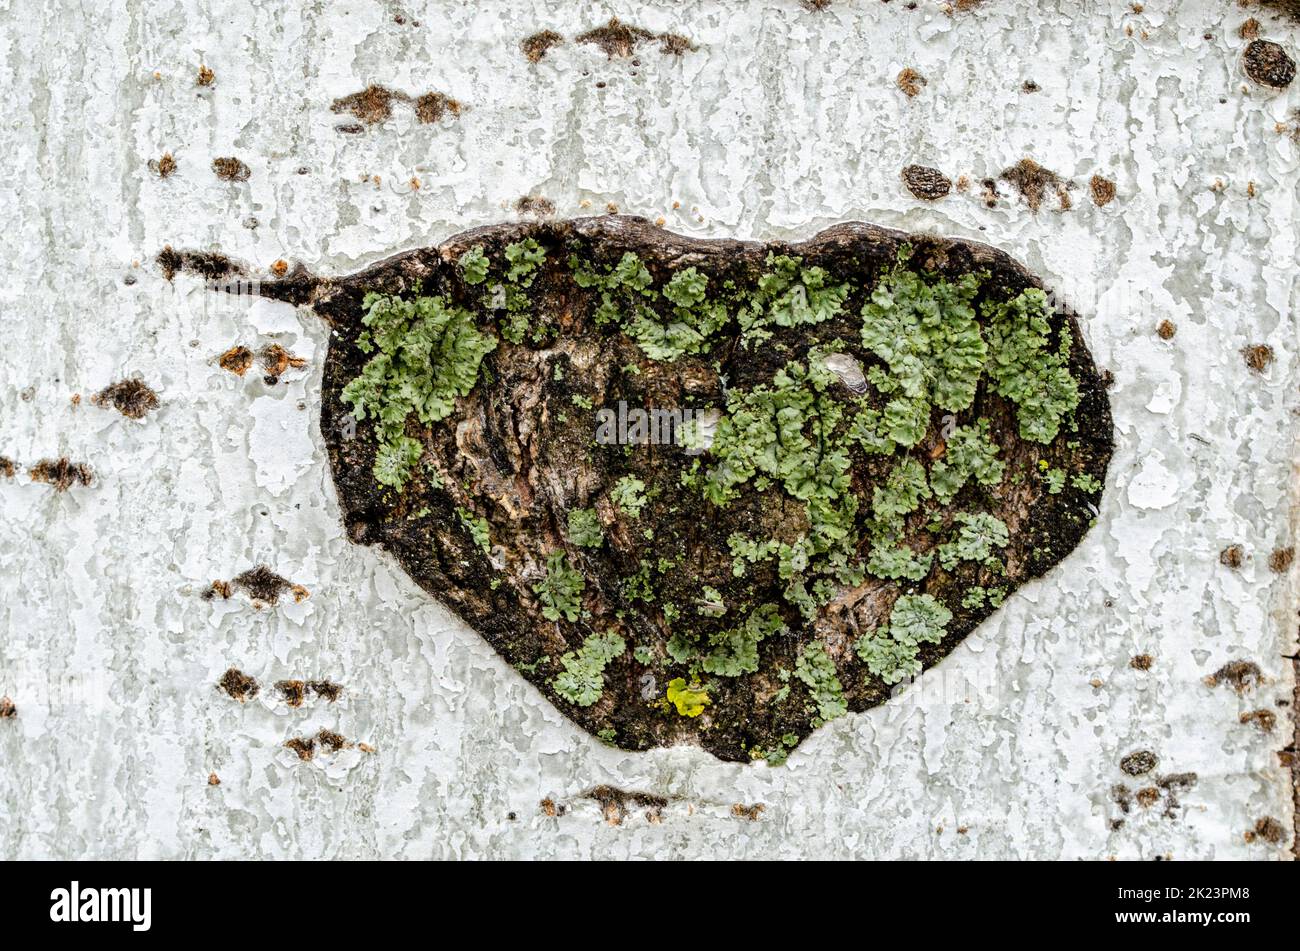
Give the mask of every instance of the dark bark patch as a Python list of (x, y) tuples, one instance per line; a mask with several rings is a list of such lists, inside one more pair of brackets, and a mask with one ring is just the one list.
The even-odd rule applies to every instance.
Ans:
[(91, 397), (91, 404), (102, 407), (111, 406), (124, 416), (133, 419), (140, 419), (160, 405), (157, 394), (141, 380), (134, 378), (129, 378), (110, 385)]
[(1267, 709), (1259, 709), (1252, 711), (1244, 712), (1239, 715), (1239, 721), (1243, 724), (1253, 724), (1260, 732), (1270, 733), (1275, 729), (1277, 721), (1276, 713)]
[(305, 359), (294, 355), (278, 344), (268, 344), (259, 351), (258, 357), (265, 373), (264, 380), (268, 385), (274, 386), (289, 369), (302, 369), (308, 364)]
[(916, 198), (927, 201), (935, 201), (947, 196), (952, 188), (952, 181), (939, 170), (934, 168), (913, 164), (902, 169), (902, 178), (907, 188)]
[[(724, 506), (683, 485), (695, 467), (715, 464), (711, 452), (695, 457), (669, 443), (596, 444), (597, 411), (619, 407), (726, 409), (728, 395), (768, 387), (787, 364), (807, 361), (833, 343), (837, 379), (824, 397), (844, 424), (861, 407), (884, 408), (886, 399), (860, 378), (885, 366), (862, 342), (863, 310), (878, 282), (897, 268), (905, 245), (908, 270), (946, 281), (983, 273), (977, 312), (1042, 285), (1007, 255), (983, 245), (848, 223), (800, 243), (695, 240), (668, 233), (641, 219), (613, 217), (491, 226), (456, 236), (437, 247), (406, 252), (349, 277), (330, 278), (298, 273), (259, 285), (261, 294), (311, 306), (333, 329), (324, 365), (321, 426), (348, 536), (357, 543), (383, 545), (421, 587), (455, 611), (566, 715), (592, 734), (630, 751), (689, 742), (727, 760), (778, 762), (825, 719), (886, 702), (892, 689), (855, 654), (855, 642), (882, 626), (903, 593), (927, 594), (952, 614), (941, 641), (918, 649), (921, 667), (935, 665), (1019, 585), (1059, 564), (1089, 529), (1112, 450), (1112, 428), (1105, 390), (1072, 312), (1050, 311), (1050, 347), (1061, 349), (1081, 399), (1059, 436), (1044, 445), (1019, 436), (1015, 406), (983, 377), (970, 407), (949, 420), (936, 409), (908, 456), (931, 468), (950, 453), (946, 427), (985, 420), (1007, 472), (997, 485), (966, 484), (949, 507), (926, 503), (902, 521), (902, 541), (931, 556), (955, 535), (954, 510), (994, 513), (1007, 527), (1010, 541), (996, 570), (982, 563), (937, 564), (917, 583), (864, 576), (862, 584), (830, 585), (810, 619), (792, 605), (775, 557), (736, 569), (732, 535), (795, 544), (811, 525), (804, 505), (778, 485), (754, 485)], [(477, 369), (477, 383), (448, 401), (446, 417), (426, 426), (410, 414), (401, 431), (416, 455), (400, 489), (375, 481), (379, 429), (342, 396), (375, 352), (360, 348), (366, 294), (413, 298), (417, 286), (496, 341)], [(652, 296), (610, 302), (617, 317), (642, 301), (641, 318), (671, 323), (675, 313), (657, 290), (692, 267), (726, 314), (704, 352), (656, 361), (618, 321), (601, 320), (602, 292), (576, 280), (572, 262), (605, 273), (629, 254), (643, 265)], [(813, 282), (847, 287), (840, 311), (810, 325), (773, 326), (766, 340), (745, 340), (737, 310), (771, 266), (769, 256), (797, 256)], [(674, 655), (679, 635), (699, 644), (732, 630), (765, 604), (775, 611), (747, 671), (716, 675)], [(868, 529), (874, 494), (901, 456), (860, 454), (852, 451), (843, 498), (854, 497), (849, 559), (863, 565), (873, 548)], [(534, 255), (524, 288), (505, 275), (526, 254)], [(559, 569), (579, 579), (576, 589), (551, 577)], [(791, 300), (812, 300), (801, 283)]]
[(326, 680), (320, 680), (307, 682), (307, 689), (318, 697), (332, 703), (338, 700), (342, 693), (343, 689), (342, 685)]
[(648, 822), (657, 823), (662, 817), (662, 810), (668, 806), (668, 799), (662, 796), (638, 791), (627, 791), (608, 785), (600, 785), (583, 794), (585, 798), (595, 801), (601, 808), (606, 822), (611, 825), (620, 825), (634, 809), (644, 810)]
[(283, 743), (285, 747), (291, 750), (298, 756), (299, 760), (306, 762), (311, 761), (314, 757), (316, 749), (316, 742), (314, 737), (293, 737)]
[(550, 49), (564, 42), (564, 36), (552, 30), (542, 30), (527, 37), (521, 42), (520, 47), (528, 61), (535, 64), (541, 61)]
[(321, 729), (316, 736), (316, 740), (323, 750), (330, 752), (337, 752), (345, 748), (349, 745), (347, 739), (339, 733), (325, 729)]
[(1046, 195), (1051, 191), (1055, 193), (1061, 210), (1068, 210), (1072, 203), (1068, 193), (1072, 185), (1054, 172), (1040, 165), (1032, 159), (1026, 158), (1004, 170), (999, 177), (1017, 189), (1032, 211), (1036, 213), (1040, 208)]
[(358, 92), (335, 99), (331, 105), (331, 110), (336, 113), (349, 114), (367, 125), (371, 125), (385, 121), (392, 117), (392, 105), (394, 101), (410, 101), (408, 95), (377, 84), (373, 84)]
[(280, 698), (289, 706), (293, 708), (301, 707), (305, 699), (307, 690), (306, 683), (301, 680), (280, 680), (275, 685), (275, 689)]
[(46, 459), (40, 461), (29, 469), (29, 476), (33, 481), (50, 485), (58, 492), (64, 492), (75, 485), (86, 487), (93, 484), (94, 478), (91, 469), (85, 464), (71, 462), (68, 458), (64, 457), (56, 460)]
[(910, 98), (916, 97), (928, 83), (925, 77), (913, 68), (908, 67), (901, 70), (896, 78), (896, 83), (899, 89)]
[(1283, 47), (1272, 41), (1256, 39), (1248, 45), (1243, 56), (1243, 67), (1247, 75), (1257, 84), (1274, 89), (1283, 89), (1290, 85), (1296, 74), (1296, 63)]
[(254, 354), (248, 347), (237, 345), (224, 352), (218, 359), (218, 364), (220, 368), (237, 376), (243, 377), (252, 366), (254, 361)]
[(1150, 808), (1159, 802), (1160, 798), (1160, 790), (1156, 787), (1143, 787), (1137, 791), (1135, 798), (1139, 806), (1145, 809)]
[(237, 182), (247, 182), (251, 176), (251, 170), (247, 164), (237, 157), (215, 157), (211, 164), (213, 171), (218, 178), (224, 181)]
[(238, 575), (232, 579), (232, 584), (244, 591), (255, 601), (273, 605), (277, 604), (285, 592), (292, 592), (295, 602), (300, 602), (308, 597), (307, 589), (291, 582), (278, 574), (265, 565), (259, 565)]
[(223, 600), (227, 600), (232, 596), (233, 592), (230, 583), (224, 580), (217, 579), (210, 583), (209, 587), (204, 590), (201, 596), (205, 601), (211, 601), (219, 598)]
[(1286, 15), (1295, 20), (1300, 21), (1300, 0), (1245, 0), (1245, 4), (1255, 3), (1271, 11)]
[[(461, 103), (441, 92), (431, 91), (414, 97), (402, 91), (390, 89), (381, 85), (373, 84), (360, 91), (337, 99), (331, 105), (331, 111), (341, 114), (349, 114), (366, 125), (375, 125), (392, 118), (394, 103), (400, 103), (411, 107), (420, 123), (426, 124), (436, 123), (446, 115), (459, 116), (462, 108)], [(350, 133), (360, 132), (360, 127), (348, 126), (338, 126), (339, 131)]]
[(1243, 348), (1241, 352), (1246, 364), (1252, 371), (1263, 374), (1276, 358), (1272, 347), (1266, 344), (1254, 344)]
[(1226, 547), (1220, 552), (1219, 560), (1222, 565), (1234, 569), (1240, 568), (1244, 560), (1244, 547), (1238, 544), (1234, 544)]
[(0, 477), (9, 478), (13, 478), (16, 470), (15, 463), (9, 458), (4, 456), (0, 456)]
[(1148, 750), (1140, 750), (1129, 754), (1121, 759), (1120, 768), (1130, 776), (1140, 776), (1148, 773), (1155, 769), (1158, 764), (1158, 758), (1156, 754)]
[(149, 169), (155, 174), (164, 179), (170, 176), (177, 169), (177, 164), (173, 156), (170, 152), (165, 152), (160, 158), (149, 160), (148, 165)]
[(1244, 838), (1247, 843), (1252, 843), (1260, 841), (1275, 845), (1282, 844), (1286, 836), (1285, 826), (1278, 820), (1270, 816), (1257, 820), (1253, 828), (1244, 834)]
[(260, 690), (260, 686), (255, 678), (247, 675), (236, 668), (232, 667), (226, 671), (218, 682), (218, 687), (230, 697), (242, 703), (255, 698)]
[(422, 94), (415, 100), (414, 107), (417, 120), (424, 124), (430, 124), (438, 122), (446, 115), (459, 117), (462, 107), (460, 102), (440, 92), (435, 91)]
[(17, 715), (17, 707), (8, 696), (0, 696), (0, 719), (14, 719)]
[(554, 216), (556, 209), (554, 202), (543, 196), (530, 195), (520, 197), (514, 204), (514, 208), (518, 213), (539, 218), (549, 218)]
[(1117, 195), (1116, 183), (1100, 175), (1093, 175), (1090, 181), (1090, 190), (1093, 202), (1098, 207), (1103, 207), (1111, 203)]
[(1242, 660), (1235, 660), (1227, 663), (1204, 679), (1207, 686), (1216, 687), (1226, 683), (1240, 694), (1257, 686), (1263, 677), (1260, 667), (1254, 662)]
[(191, 273), (208, 280), (215, 280), (235, 274), (242, 273), (242, 268), (234, 263), (226, 256), (217, 252), (174, 250), (169, 244), (159, 252), (155, 259), (166, 280), (171, 281), (177, 273)]
[(624, 23), (615, 17), (603, 26), (586, 31), (576, 37), (576, 42), (583, 44), (593, 44), (599, 47), (609, 59), (633, 57), (638, 45), (645, 42), (659, 41), (660, 51), (666, 54), (679, 56), (696, 48), (687, 37), (671, 33), (658, 34), (633, 25)]

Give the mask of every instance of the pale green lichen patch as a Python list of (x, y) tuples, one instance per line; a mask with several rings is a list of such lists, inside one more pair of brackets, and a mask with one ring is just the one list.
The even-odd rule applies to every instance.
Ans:
[(568, 540), (576, 546), (598, 548), (603, 544), (604, 538), (603, 531), (598, 517), (594, 509), (574, 509), (568, 513)]
[(1065, 418), (1076, 409), (1080, 400), (1079, 385), (1068, 369), (1072, 340), (1068, 328), (1059, 329), (1057, 346), (1051, 347), (1051, 310), (1046, 294), (1039, 289), (1031, 288), (1002, 303), (989, 304), (986, 308), (990, 354), (987, 368), (995, 392), (1017, 404), (1020, 435), (1025, 439), (1048, 444), (1055, 439)]
[(542, 614), (548, 621), (559, 621), (561, 617), (570, 622), (576, 621), (581, 610), (582, 594), (585, 587), (585, 581), (582, 575), (564, 553), (556, 551), (547, 559), (546, 575), (533, 589), (543, 605)]
[(474, 314), (440, 296), (407, 299), (371, 293), (365, 297), (363, 323), (366, 328), (355, 344), (364, 354), (373, 354), (359, 375), (342, 390), (341, 400), (352, 407), (358, 420), (374, 419), (379, 446), (373, 468), (376, 482), (400, 491), (423, 454), (423, 441), (407, 432), (411, 421), (427, 427), (451, 415), (456, 397), (467, 395), (476, 383), (481, 360), (498, 345), (494, 336), (478, 331)]
[(563, 670), (554, 680), (553, 687), (560, 696), (581, 707), (591, 706), (599, 700), (604, 688), (603, 672), (610, 661), (626, 651), (626, 643), (622, 637), (612, 632), (588, 635), (579, 651), (566, 653), (559, 659)]
[(611, 490), (611, 500), (620, 512), (635, 519), (647, 503), (645, 492), (646, 487), (643, 481), (633, 476), (624, 476), (616, 481)]
[(923, 643), (937, 644), (942, 641), (953, 615), (948, 609), (929, 594), (901, 596), (896, 602), (887, 622), (875, 631), (861, 636), (855, 644), (858, 656), (871, 672), (891, 685), (920, 673), (919, 649)]
[(838, 669), (821, 642), (813, 641), (805, 647), (799, 656), (794, 675), (807, 687), (816, 714), (813, 721), (816, 727), (848, 712), (842, 685), (838, 677)]

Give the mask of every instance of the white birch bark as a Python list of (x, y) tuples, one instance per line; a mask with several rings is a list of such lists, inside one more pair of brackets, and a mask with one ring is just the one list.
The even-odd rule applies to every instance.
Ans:
[[(1296, 574), (1269, 571), (1268, 553), (1294, 544), (1297, 500), (1297, 143), (1282, 133), (1300, 89), (1273, 93), (1248, 83), (1240, 69), (1242, 11), (1232, 2), (1035, 2), (996, 1), (954, 18), (933, 1), (844, 0), (816, 13), (794, 1), (413, 3), (89, 2), (77, 4), (0, 3), (0, 88), (4, 88), (0, 317), (0, 453), (24, 464), (64, 455), (95, 468), (97, 485), (60, 494), (23, 476), (0, 482), (0, 687), (19, 711), (0, 723), (0, 857), (789, 856), (955, 858), (1278, 858), (1290, 856), (1291, 780), (1275, 754), (1290, 741), (1297, 606)], [(167, 285), (151, 262), (161, 247), (215, 248), (264, 269), (280, 257), (336, 274), (510, 215), (522, 194), (546, 195), (566, 218), (617, 206), (693, 236), (804, 237), (843, 219), (973, 238), (1007, 250), (1072, 297), (1099, 365), (1112, 371), (1117, 450), (1096, 526), (1063, 565), (1022, 589), (905, 697), (822, 728), (780, 768), (723, 764), (691, 748), (621, 753), (583, 733), (381, 554), (344, 538), (316, 421), (326, 330), (306, 311), (217, 300), (189, 276)], [(338, 134), (329, 102), (373, 81), (414, 94), (439, 89), (466, 104), (461, 118), (423, 127), (405, 109), (361, 135)], [(1027, 155), (1075, 182), (1073, 209), (1031, 212), (1012, 195), (986, 209), (977, 184)], [(610, 17), (689, 36), (700, 48), (678, 59), (646, 45), (634, 66), (571, 40)], [(1176, 809), (1115, 806), (1120, 763), (1134, 749), (1156, 752), (1159, 774), (1195, 772)], [(204, 602), (201, 590), (261, 562), (311, 589), (308, 601), (255, 611), (243, 600)], [(275, 341), (311, 362), (276, 387), (218, 370), (213, 358), (232, 345)], [(657, 825), (635, 814), (616, 828), (578, 794), (601, 782), (675, 797)], [(159, 392), (163, 407), (139, 422), (71, 399), (137, 372)], [(904, 191), (898, 171), (914, 161), (971, 179), (972, 189), (927, 206)], [(269, 683), (306, 675), (344, 683), (344, 699), (291, 710), (272, 699)], [(282, 742), (323, 726), (375, 747), (299, 762)], [(1234, 658), (1258, 663), (1265, 681), (1244, 695), (1202, 679)], [(241, 707), (212, 687), (232, 664), (269, 685)], [(546, 27), (571, 38), (530, 66), (518, 41)], [(218, 182), (209, 162), (233, 154), (252, 168), (246, 184)], [(1300, 56), (1300, 28), (1261, 15), (1266, 35)], [(1118, 199), (1099, 209), (1086, 196), (1094, 172), (1117, 181)], [(1277, 357), (1262, 375), (1249, 371), (1238, 351), (1264, 342)], [(1242, 835), (1270, 815), (1289, 831), (1278, 846)], [(893, 84), (905, 66), (929, 80), (914, 100)], [(1278, 715), (1272, 734), (1238, 720), (1256, 708)], [(1239, 571), (1219, 565), (1219, 550), (1238, 542), (1247, 554)], [(164, 181), (145, 166), (167, 150), (180, 166)], [(733, 817), (733, 803), (766, 804), (758, 822)], [(551, 819), (537, 805), (548, 796), (570, 809)], [(195, 87), (200, 62), (216, 71), (211, 88)], [(1164, 318), (1178, 326), (1172, 341), (1154, 334)]]

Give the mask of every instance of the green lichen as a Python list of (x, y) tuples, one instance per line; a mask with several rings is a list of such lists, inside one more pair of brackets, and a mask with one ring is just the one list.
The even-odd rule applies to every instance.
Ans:
[(457, 514), (462, 524), (469, 531), (475, 543), (485, 552), (491, 552), (491, 546), (488, 521), (481, 516), (477, 516), (466, 508), (457, 507)]
[[(521, 345), (531, 329), (533, 341), (539, 342), (546, 337), (549, 328), (544, 325), (534, 328), (532, 323), (533, 313), (528, 293), (534, 282), (538, 269), (546, 258), (545, 250), (533, 237), (510, 244), (504, 249), (505, 266), (500, 279), (489, 285), (482, 302), (486, 309), (503, 313), (499, 320), (502, 338)], [(475, 276), (483, 266), (475, 260)]]
[[(880, 628), (859, 637), (841, 663), (894, 684), (920, 672), (922, 647), (943, 641), (956, 605), (969, 614), (1002, 603), (1007, 587), (951, 586), (954, 578), (988, 580), (1006, 572), (1001, 555), (1010, 542), (1006, 523), (980, 509), (1011, 494), (998, 489), (1012, 466), (1007, 490), (1037, 476), (1054, 495), (1068, 484), (1089, 495), (1103, 488), (1089, 473), (1070, 473), (1081, 454), (1078, 442), (1029, 473), (1006, 433), (991, 428), (1007, 412), (988, 391), (1010, 402), (1021, 439), (1051, 444), (1079, 406), (1079, 385), (1068, 372), (1072, 343), (1068, 324), (1053, 330), (1046, 295), (1031, 289), (1002, 300), (983, 272), (948, 278), (909, 268), (909, 250), (871, 286), (843, 282), (793, 256), (771, 254), (760, 276), (719, 276), (642, 260), (633, 252), (599, 265), (584, 255), (582, 238), (568, 237), (568, 277), (594, 297), (592, 319), (605, 335), (626, 335), (644, 356), (605, 382), (558, 349), (537, 354), (554, 393), (547, 410), (560, 425), (613, 386), (659, 386), (649, 364), (706, 354), (720, 382), (724, 405), (708, 450), (679, 469), (681, 486), (718, 509), (735, 507), (726, 520), (732, 579), (691, 582), (679, 560), (622, 548), (627, 540), (678, 539), (672, 523), (676, 500), (632, 474), (614, 480), (598, 511), (637, 520), (655, 499), (655, 525), (611, 525), (609, 552), (581, 556), (596, 567), (617, 554), (616, 585), (592, 575), (620, 621), (638, 609), (663, 628), (667, 641), (635, 646), (635, 662), (681, 670), (655, 708), (697, 718), (711, 702), (706, 678), (737, 678), (762, 672), (764, 655), (788, 656), (775, 638), (798, 615), (808, 622), (845, 589), (872, 592), (887, 586), (859, 587), (868, 574), (932, 593), (903, 594)], [(376, 419), (376, 481), (400, 490), (419, 464), (425, 443), (411, 424), (433, 425), (473, 388), (482, 360), (498, 341), (477, 329), (473, 313), (437, 296), (404, 301), (370, 295), (360, 347), (375, 356), (343, 394), (362, 419)], [(546, 266), (549, 249), (530, 237), (488, 255), (480, 244), (461, 254), (456, 270), (483, 312), (511, 344), (539, 343), (559, 328), (546, 318), (551, 293), (579, 320), (583, 296), (566, 293)], [(804, 684), (816, 726), (847, 711), (837, 665), (821, 641), (799, 649), (793, 671), (776, 666), (781, 685), (764, 701), (778, 707)], [(564, 655), (552, 685), (568, 701), (585, 708), (600, 699), (606, 662), (626, 647), (611, 631)], [(554, 551), (534, 591), (549, 622), (592, 618), (582, 605), (586, 584), (575, 554)], [(596, 507), (569, 510), (565, 533), (570, 550), (602, 548), (607, 538)], [(491, 548), (488, 522), (459, 506), (459, 520), (484, 552)], [(801, 328), (828, 323), (854, 338), (806, 346)], [(799, 736), (788, 743), (748, 751), (754, 757), (780, 762)], [(759, 366), (766, 381), (755, 383), (749, 367)]]
[(566, 653), (559, 659), (564, 670), (553, 680), (553, 686), (557, 693), (574, 704), (584, 707), (590, 706), (600, 699), (604, 687), (603, 672), (608, 663), (626, 650), (626, 644), (623, 638), (614, 632), (588, 635), (579, 651)]
[(648, 560), (642, 559), (635, 574), (623, 580), (622, 589), (624, 596), (630, 601), (640, 600), (651, 604), (655, 599), (652, 575), (653, 571), (653, 566)]
[(880, 578), (920, 581), (928, 575), (933, 563), (933, 555), (918, 556), (911, 548), (888, 541), (874, 546), (867, 564), (867, 572)]
[(470, 285), (479, 285), (486, 279), (489, 269), (489, 262), (482, 246), (478, 245), (463, 253), (458, 260), (462, 276), (466, 283)]
[(981, 419), (973, 426), (956, 426), (947, 441), (945, 456), (933, 464), (930, 471), (930, 484), (936, 499), (943, 505), (949, 504), (971, 477), (984, 486), (995, 486), (1002, 481), (1005, 466), (997, 457), (998, 448), (990, 437), (990, 425), (987, 419)]
[(947, 570), (952, 571), (960, 561), (976, 562), (988, 565), (999, 565), (996, 549), (1005, 548), (1009, 543), (1009, 535), (1007, 527), (999, 518), (987, 513), (959, 513), (954, 519), (960, 526), (957, 537), (952, 541), (941, 545), (938, 550), (939, 563)]
[(726, 305), (707, 298), (708, 278), (693, 267), (674, 274), (661, 291), (654, 288), (651, 274), (635, 253), (626, 252), (615, 267), (602, 270), (590, 266), (575, 256), (569, 259), (575, 284), (598, 292), (600, 299), (593, 318), (598, 325), (617, 323), (651, 360), (672, 362), (684, 355), (703, 352), (709, 348), (709, 339), (727, 320)]
[(1103, 488), (1103, 483), (1098, 480), (1088, 473), (1078, 473), (1073, 476), (1071, 483), (1074, 487), (1086, 493), (1093, 494), (1100, 492)]
[(585, 579), (563, 552), (557, 551), (548, 556), (545, 578), (532, 588), (538, 594), (543, 606), (542, 614), (549, 621), (557, 621), (562, 617), (571, 622), (576, 621), (581, 609), (582, 594), (585, 587)]
[[(758, 646), (763, 640), (778, 633), (785, 625), (775, 604), (768, 603), (756, 608), (739, 626), (707, 635), (706, 646), (684, 643), (680, 635), (675, 635), (676, 644), (669, 647), (677, 658), (699, 659), (699, 667), (708, 673), (732, 678), (759, 670)], [(721, 595), (714, 591), (719, 599)]]
[(596, 548), (602, 546), (604, 539), (603, 531), (599, 518), (593, 508), (571, 510), (568, 514), (568, 538), (572, 543), (581, 547), (589, 547)]
[(802, 258), (769, 254), (766, 260), (767, 272), (761, 276), (748, 307), (741, 310), (738, 317), (744, 343), (750, 344), (768, 339), (773, 335), (769, 327), (789, 327), (818, 324), (839, 314), (850, 290), (848, 283), (832, 284), (826, 271), (819, 267), (802, 267)]
[(1023, 439), (1049, 444), (1055, 439), (1066, 416), (1076, 409), (1080, 400), (1079, 384), (1069, 373), (1069, 357), (1072, 341), (1068, 328), (1062, 326), (1055, 349), (1050, 346), (1050, 302), (1042, 289), (1030, 288), (1004, 303), (986, 305), (984, 309), (989, 345), (987, 368), (995, 393), (1016, 403), (1019, 432)]
[(909, 457), (898, 462), (884, 483), (873, 490), (873, 511), (877, 520), (884, 525), (895, 525), (905, 516), (916, 510), (923, 500), (930, 498), (932, 493), (927, 481), (925, 469), (919, 461)]
[(648, 501), (645, 493), (646, 486), (643, 481), (633, 476), (625, 476), (616, 481), (610, 492), (611, 501), (620, 512), (632, 518), (637, 518)]
[(667, 701), (674, 706), (679, 716), (691, 718), (698, 717), (711, 702), (706, 690), (699, 682), (693, 682), (688, 685), (685, 679), (680, 677), (670, 680), (667, 686), (666, 695)]
[(779, 745), (773, 749), (765, 751), (761, 748), (755, 747), (748, 751), (752, 760), (763, 760), (770, 766), (781, 766), (787, 761), (790, 750), (797, 746), (800, 738), (796, 733), (785, 733), (779, 739)]
[(826, 652), (825, 647), (819, 640), (805, 646), (798, 657), (794, 674), (808, 689), (816, 710), (813, 726), (819, 726), (845, 714), (848, 710), (843, 688), (835, 663)]
[(903, 595), (895, 604), (888, 621), (875, 631), (861, 636), (855, 644), (857, 655), (867, 666), (869, 671), (891, 685), (920, 673), (919, 646), (924, 643), (939, 643), (944, 637), (948, 623), (953, 619), (951, 611), (929, 594)]
[(509, 266), (505, 278), (511, 283), (526, 287), (531, 284), (536, 270), (545, 259), (545, 251), (535, 239), (530, 238), (506, 246), (504, 254)]
[(829, 593), (823, 585), (820, 598), (808, 593), (817, 575), (830, 575), (844, 585), (861, 579), (861, 571), (850, 566), (857, 498), (848, 491), (850, 458), (845, 438), (836, 432), (844, 409), (826, 390), (837, 378), (822, 365), (821, 355), (815, 350), (807, 363), (791, 361), (775, 374), (771, 385), (731, 394), (726, 413), (719, 421), (710, 454), (714, 462), (690, 482), (699, 485), (706, 500), (723, 507), (738, 497), (744, 484), (760, 478), (780, 487), (793, 499), (804, 504), (810, 531), (794, 543), (761, 543), (748, 549), (745, 537), (730, 539), (737, 573), (743, 573), (743, 557), (751, 561), (777, 554), (781, 579), (788, 582), (785, 597), (808, 617)]
[(915, 445), (927, 430), (932, 405), (955, 413), (971, 406), (988, 352), (977, 321), (974, 304), (983, 276), (969, 273), (952, 283), (944, 279), (926, 280), (922, 275), (903, 269), (901, 265), (884, 276), (863, 308), (862, 343), (886, 363), (892, 377), (891, 392), (898, 393), (885, 408), (884, 416), (890, 436), (902, 446)]
[(364, 298), (363, 330), (356, 345), (365, 354), (374, 354), (357, 377), (344, 387), (340, 396), (360, 420), (374, 419), (378, 445), (373, 471), (377, 483), (401, 491), (423, 453), (423, 441), (406, 433), (410, 417), (426, 427), (450, 415), (457, 397), (467, 395), (475, 385), (483, 358), (497, 346), (496, 338), (478, 331), (472, 311), (451, 305), (444, 297), (419, 297), (408, 299), (371, 293)]
[(726, 323), (729, 314), (723, 302), (708, 300), (706, 292), (709, 279), (692, 267), (676, 273), (663, 288), (662, 296), (668, 303), (669, 315), (665, 317), (651, 307), (638, 307), (624, 324), (624, 329), (650, 359), (661, 361), (677, 359), (684, 355), (708, 351), (710, 338)]
[(986, 588), (982, 586), (972, 586), (966, 590), (961, 601), (961, 605), (966, 608), (982, 608), (986, 602), (993, 607), (1000, 606), (1005, 595), (1005, 589), (1000, 587)]

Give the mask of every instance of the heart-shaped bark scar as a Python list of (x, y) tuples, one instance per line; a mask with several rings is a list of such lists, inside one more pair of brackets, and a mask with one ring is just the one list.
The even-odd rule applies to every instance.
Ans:
[(616, 217), (480, 228), (337, 279), (297, 272), (260, 288), (262, 294), (311, 306), (333, 329), (324, 373), (321, 427), (349, 536), (388, 551), (424, 590), (454, 610), (563, 713), (601, 740), (632, 751), (691, 742), (726, 760), (780, 762), (809, 732), (837, 717), (874, 706), (938, 661), (1022, 584), (1056, 566), (1076, 547), (1097, 514), (1112, 446), (1110, 403), (1075, 316), (1010, 256), (978, 244), (844, 223), (801, 243), (698, 240), (671, 234), (637, 218)]

